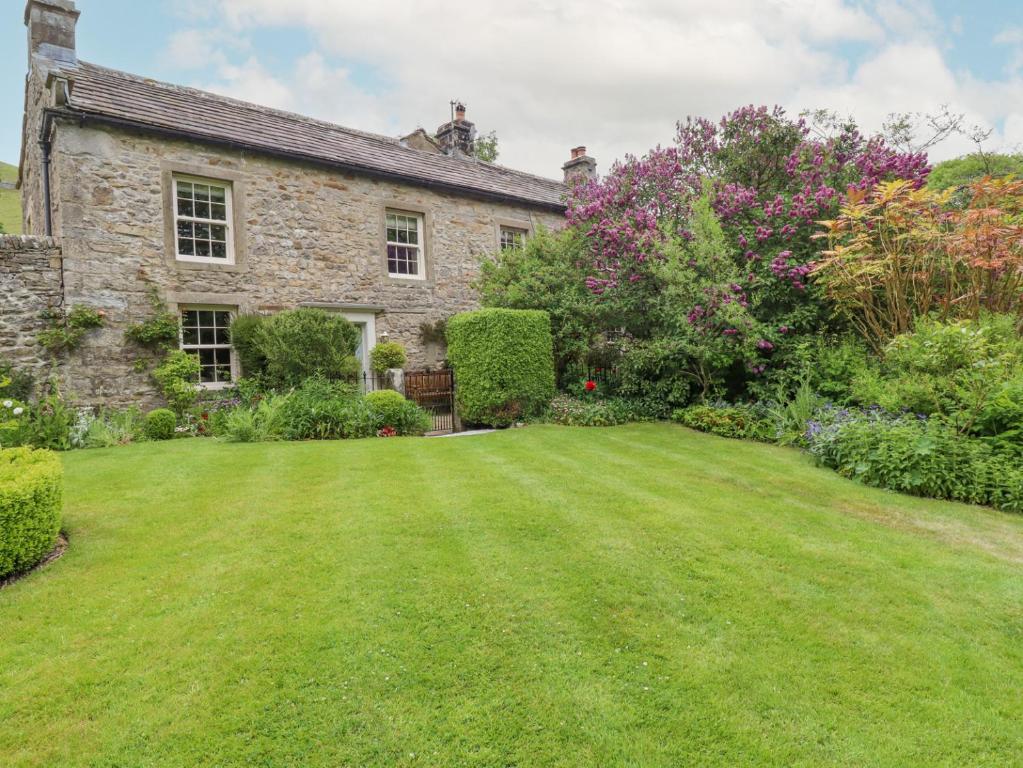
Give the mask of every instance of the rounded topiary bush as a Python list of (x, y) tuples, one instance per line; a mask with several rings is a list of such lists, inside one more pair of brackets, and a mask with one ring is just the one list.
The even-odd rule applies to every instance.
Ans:
[(468, 423), (504, 426), (524, 417), (542, 413), (555, 394), (555, 378), (550, 318), (546, 312), (535, 310), (520, 310), (491, 308), (454, 315), (447, 324), (448, 356), (456, 374), (456, 401), (462, 420)]
[(163, 408), (159, 408), (152, 411), (145, 416), (144, 431), (147, 438), (154, 440), (168, 440), (174, 437), (177, 420), (173, 411)]
[(49, 451), (26, 448), (0, 449), (0, 578), (26, 570), (38, 562), (53, 548), (60, 528), (62, 503), (62, 468), (59, 458)]
[(381, 390), (368, 393), (364, 398), (367, 405), (374, 416), (376, 429), (392, 428), (400, 435), (417, 435), (422, 434), (432, 426), (432, 422), (428, 414), (415, 404), (404, 397), (398, 392), (393, 390)]
[(382, 342), (374, 346), (370, 353), (372, 369), (377, 373), (382, 373), (391, 369), (403, 368), (408, 360), (404, 346), (396, 342)]

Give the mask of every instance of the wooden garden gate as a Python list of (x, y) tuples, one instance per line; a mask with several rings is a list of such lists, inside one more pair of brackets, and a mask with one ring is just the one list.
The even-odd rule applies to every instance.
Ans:
[(414, 371), (404, 373), (404, 387), (406, 396), (432, 415), (433, 422), (433, 432), (453, 432), (458, 430), (458, 423), (455, 412), (455, 385), (453, 371), (448, 369), (433, 371)]

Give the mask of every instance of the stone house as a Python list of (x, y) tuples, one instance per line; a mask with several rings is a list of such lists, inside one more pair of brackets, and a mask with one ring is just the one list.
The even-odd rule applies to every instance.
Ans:
[(46, 356), (33, 341), (41, 308), (86, 305), (105, 311), (105, 323), (57, 367), (66, 390), (82, 403), (118, 405), (153, 401), (156, 394), (148, 374), (135, 366), (140, 352), (124, 338), (124, 328), (151, 315), (153, 293), (182, 318), (181, 346), (200, 357), (203, 387), (219, 388), (241, 373), (224, 326), (234, 314), (313, 306), (341, 312), (362, 329), (361, 360), (379, 339), (405, 344), (411, 369), (438, 365), (444, 352), (421, 328), (478, 304), (471, 286), (480, 258), (529, 235), (538, 226), (557, 228), (563, 220), (568, 183), (594, 175), (595, 161), (577, 147), (557, 181), (478, 161), (471, 156), (474, 129), (462, 108), (432, 136), (420, 129), (401, 139), (375, 135), (193, 89), (158, 82), (80, 61), (74, 44), (78, 13), (72, 0), (29, 0), (25, 12), (29, 49), (20, 176), (26, 237), (0, 239), (0, 355), (22, 366), (43, 368)]

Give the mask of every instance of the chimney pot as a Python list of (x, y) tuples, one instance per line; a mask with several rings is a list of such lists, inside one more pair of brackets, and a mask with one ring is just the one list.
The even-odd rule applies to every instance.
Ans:
[(575, 147), (570, 150), (571, 157), (562, 167), (564, 175), (564, 183), (569, 186), (596, 180), (596, 160), (586, 154), (586, 147), (581, 145)]
[(436, 140), (445, 154), (456, 156), (470, 157), (473, 155), (476, 130), (473, 123), (465, 119), (465, 105), (459, 102), (455, 102), (455, 119), (438, 127), (436, 135)]
[(31, 68), (34, 56), (39, 56), (54, 62), (64, 64), (77, 64), (75, 30), (80, 13), (77, 9), (73, 0), (27, 0), (24, 15), (24, 22), (28, 31), (28, 43), (29, 67)]

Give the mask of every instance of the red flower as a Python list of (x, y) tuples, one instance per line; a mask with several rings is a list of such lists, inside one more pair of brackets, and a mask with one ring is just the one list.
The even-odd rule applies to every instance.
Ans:
[(586, 392), (591, 392), (595, 390), (597, 386), (596, 382), (592, 380), (587, 380), (584, 385)]

